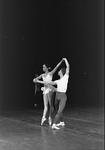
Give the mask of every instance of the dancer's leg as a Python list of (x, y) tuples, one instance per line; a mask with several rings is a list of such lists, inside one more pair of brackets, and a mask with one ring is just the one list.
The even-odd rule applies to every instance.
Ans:
[(63, 121), (63, 111), (65, 107), (66, 103), (67, 97), (65, 94), (64, 96), (60, 102), (61, 103), (59, 108), (58, 112), (60, 112), (60, 118), (59, 118), (62, 123)]
[(58, 121), (61, 120), (63, 123), (63, 117), (62, 113), (65, 107), (66, 102), (67, 98), (65, 94), (61, 94), (61, 96), (59, 93), (59, 98), (60, 100), (58, 112), (56, 116), (55, 117), (54, 122), (52, 128), (54, 128)]
[(57, 95), (56, 93), (55, 100), (55, 113), (57, 113), (58, 109), (59, 99), (58, 101)]
[(53, 94), (55, 94), (51, 91), (50, 91), (48, 96), (49, 100), (50, 109), (49, 110), (49, 123), (51, 126), (52, 122), (52, 114), (54, 110), (53, 103)]
[(43, 115), (41, 123), (42, 126), (44, 124), (42, 123), (46, 120), (46, 116), (48, 109), (48, 94), (43, 94), (44, 106)]
[(50, 109), (49, 110), (49, 116), (51, 117), (54, 110), (53, 103), (53, 94), (55, 94), (51, 91), (50, 91), (48, 96), (49, 100)]

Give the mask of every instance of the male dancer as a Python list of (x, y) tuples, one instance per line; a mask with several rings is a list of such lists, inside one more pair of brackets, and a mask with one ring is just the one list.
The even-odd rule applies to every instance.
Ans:
[[(63, 116), (62, 113), (65, 107), (66, 102), (67, 98), (66, 94), (68, 82), (69, 76), (69, 64), (66, 58), (63, 58), (63, 61), (64, 59), (66, 65), (66, 69), (64, 68), (61, 69), (58, 73), (58, 74), (60, 77), (60, 79), (53, 82), (45, 82), (37, 80), (38, 83), (47, 84), (49, 84), (50, 88), (52, 84), (53, 85), (57, 85), (57, 89), (52, 86), (52, 88), (56, 91), (56, 95), (55, 100), (57, 101), (58, 99), (59, 103), (59, 108), (57, 113), (54, 119), (53, 126), (52, 124), (52, 129), (61, 129), (57, 126), (64, 126), (65, 124), (63, 120)], [(60, 123), (57, 122), (60, 120)]]

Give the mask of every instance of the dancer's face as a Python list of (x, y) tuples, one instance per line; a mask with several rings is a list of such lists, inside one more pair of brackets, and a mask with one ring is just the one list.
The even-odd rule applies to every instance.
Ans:
[(45, 64), (43, 66), (43, 70), (44, 72), (48, 71), (48, 69)]

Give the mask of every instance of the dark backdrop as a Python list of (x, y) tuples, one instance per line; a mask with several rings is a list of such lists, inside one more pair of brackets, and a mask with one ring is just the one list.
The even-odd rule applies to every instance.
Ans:
[[(42, 71), (42, 66), (44, 62), (48, 62), (53, 70), (56, 65), (63, 57), (67, 58), (70, 64), (70, 75), (68, 89), (67, 94), (68, 98), (67, 107), (80, 106), (98, 106), (103, 105), (103, 0), (66, 0), (68, 1), (60, 0), (55, 1), (50, 0), (46, 1), (32, 0), (12, 0), (10, 1), (2, 0), (1, 3), (0, 42), (0, 85), (0, 104), (2, 108), (9, 107), (33, 107), (33, 103), (39, 102), (39, 107), (43, 104), (41, 91), (40, 91), (35, 98), (34, 94), (34, 84), (32, 81), (36, 73), (41, 75)], [(57, 72), (54, 76), (54, 79), (58, 79)]]

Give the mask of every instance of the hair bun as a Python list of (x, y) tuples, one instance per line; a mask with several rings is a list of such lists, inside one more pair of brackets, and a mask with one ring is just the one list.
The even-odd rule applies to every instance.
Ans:
[(51, 68), (52, 67), (48, 67), (49, 71)]

